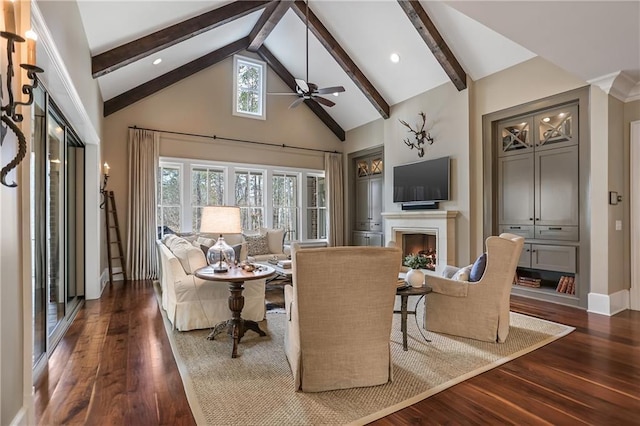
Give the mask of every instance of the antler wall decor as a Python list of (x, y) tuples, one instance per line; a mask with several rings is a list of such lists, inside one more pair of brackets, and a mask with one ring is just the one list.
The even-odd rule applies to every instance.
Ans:
[(404, 143), (412, 149), (415, 148), (418, 150), (418, 156), (423, 158), (424, 154), (424, 149), (423, 144), (427, 141), (429, 145), (433, 144), (434, 140), (427, 131), (424, 130), (426, 121), (426, 115), (423, 111), (418, 114), (422, 117), (422, 124), (418, 130), (414, 130), (407, 122), (403, 120), (399, 120), (401, 124), (408, 128), (410, 132), (414, 134), (415, 142), (413, 142), (409, 139), (404, 139)]

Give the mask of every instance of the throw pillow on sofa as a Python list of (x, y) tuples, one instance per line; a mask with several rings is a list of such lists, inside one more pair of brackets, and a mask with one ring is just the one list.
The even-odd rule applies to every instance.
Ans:
[(205, 257), (200, 249), (195, 247), (187, 241), (181, 238), (174, 240), (169, 248), (179, 261), (183, 268), (186, 274), (193, 274), (198, 269), (207, 265), (206, 257)]
[(470, 275), (473, 265), (468, 265), (468, 266), (461, 268), (453, 275), (451, 279), (461, 281), (470, 281)]
[(244, 234), (248, 249), (248, 256), (252, 256), (270, 254), (268, 242), (266, 234)]
[(270, 254), (283, 254), (284, 240), (285, 229), (279, 229), (261, 228), (261, 234), (266, 234), (267, 238), (268, 245), (268, 249)]

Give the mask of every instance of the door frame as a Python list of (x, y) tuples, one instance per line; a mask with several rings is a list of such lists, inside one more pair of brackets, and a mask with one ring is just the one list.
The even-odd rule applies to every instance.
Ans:
[[(640, 120), (630, 122), (630, 216), (631, 246), (630, 259), (636, 259), (640, 258)], [(640, 262), (635, 262), (631, 261), (631, 268), (630, 307), (634, 310), (640, 310)]]

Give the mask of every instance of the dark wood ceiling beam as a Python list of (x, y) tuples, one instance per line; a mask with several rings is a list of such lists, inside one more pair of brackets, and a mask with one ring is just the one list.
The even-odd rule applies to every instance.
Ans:
[[(258, 55), (267, 63), (287, 86), (294, 92), (296, 91), (296, 87), (295, 78), (273, 54), (263, 45), (257, 51)], [(325, 109), (316, 102), (309, 100), (305, 100), (304, 102), (312, 111), (341, 141), (345, 141), (345, 132), (340, 126), (328, 113)]]
[[(346, 52), (314, 13), (309, 8), (309, 27), (314, 35), (327, 50), (334, 59), (354, 82), (381, 115), (384, 119), (389, 118), (389, 106), (382, 96), (349, 56)], [(292, 9), (304, 23), (306, 19), (306, 4), (300, 0), (296, 0)]]
[(254, 52), (258, 50), (275, 27), (280, 21), (291, 5), (294, 0), (278, 0), (266, 6), (258, 21), (249, 34), (250, 42), (248, 50)]
[(163, 89), (215, 64), (247, 48), (249, 44), (249, 37), (247, 36), (199, 58), (171, 71), (132, 89), (104, 102), (103, 114), (105, 117)]
[(93, 78), (99, 77), (159, 51), (232, 21), (262, 8), (272, 1), (243, 1), (239, 0), (158, 31), (92, 57), (92, 74)]
[(467, 88), (466, 73), (446, 43), (422, 6), (418, 0), (398, 0), (398, 2), (410, 20), (433, 54), (458, 90), (460, 91)]

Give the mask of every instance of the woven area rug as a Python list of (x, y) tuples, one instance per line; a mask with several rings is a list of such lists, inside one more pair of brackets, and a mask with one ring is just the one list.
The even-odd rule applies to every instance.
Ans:
[(534, 350), (571, 332), (574, 328), (515, 313), (511, 313), (511, 328), (506, 344), (495, 344), (425, 332), (430, 342), (426, 342), (412, 315), (408, 320), (409, 351), (403, 351), (399, 315), (395, 315), (391, 344), (394, 373), (394, 381), (382, 386), (316, 393), (294, 392), (292, 375), (283, 348), (286, 314), (269, 312), (260, 326), (269, 336), (261, 337), (249, 330), (239, 346), (240, 358), (232, 359), (230, 338), (223, 333), (214, 341), (206, 340), (209, 330), (201, 330), (185, 332), (174, 331), (163, 312), (166, 328), (194, 416), (199, 425), (326, 425), (365, 424), (417, 402), (458, 383)]

